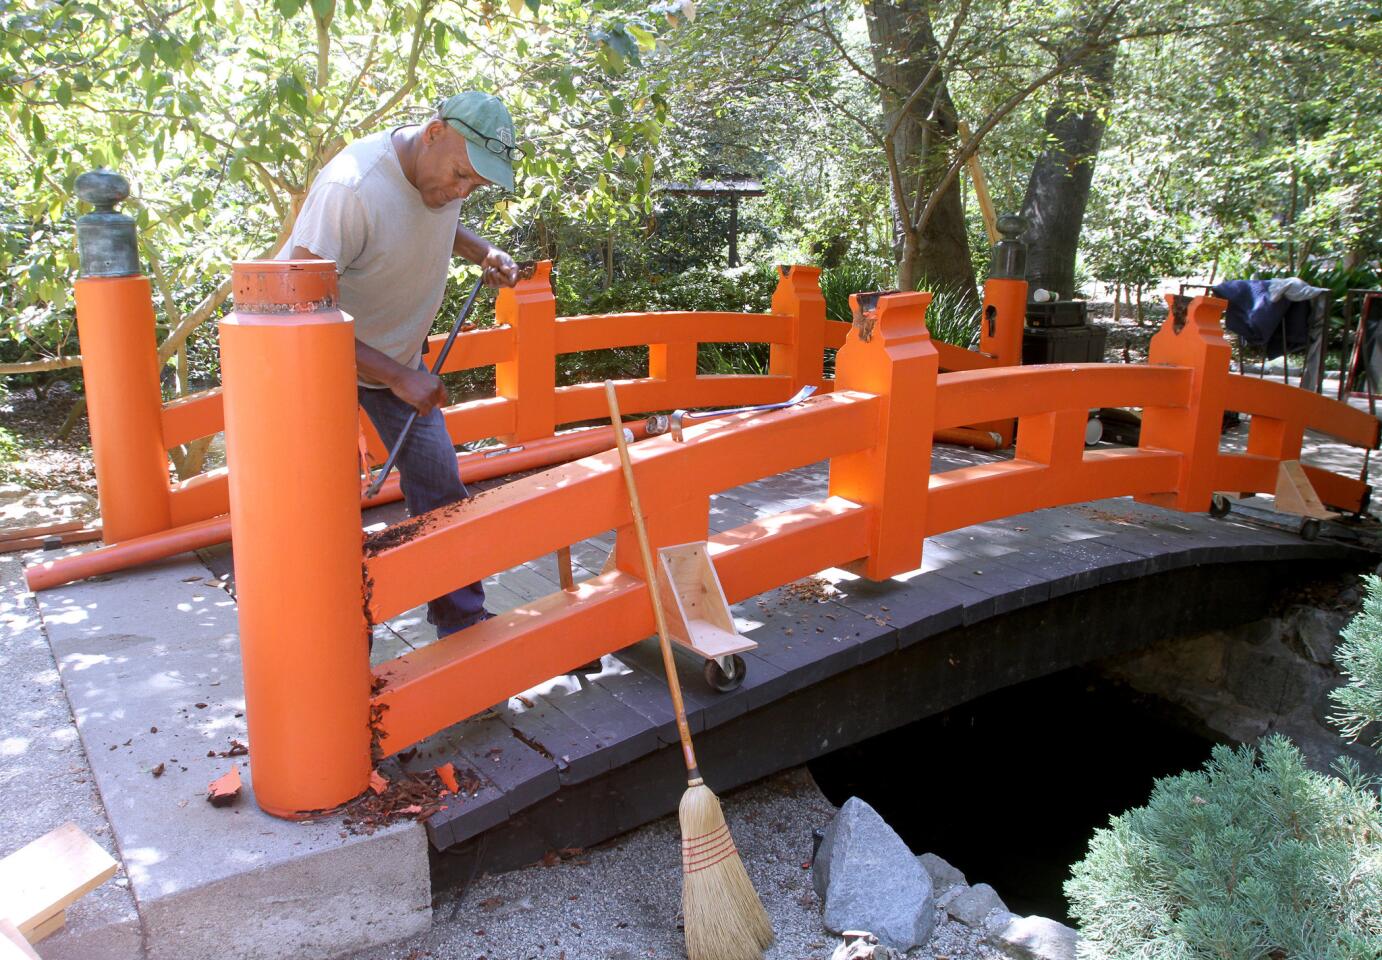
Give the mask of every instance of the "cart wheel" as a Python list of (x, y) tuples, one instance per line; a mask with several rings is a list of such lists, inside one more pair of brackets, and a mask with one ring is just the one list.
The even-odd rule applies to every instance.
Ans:
[(1299, 535), (1306, 541), (1314, 541), (1319, 535), (1321, 531), (1321, 520), (1314, 518), (1306, 518), (1301, 523), (1299, 531)]
[(1212, 495), (1209, 511), (1210, 516), (1216, 518), (1221, 518), (1228, 515), (1231, 511), (1232, 503), (1229, 498), (1221, 494), (1216, 493)]
[(719, 659), (706, 659), (704, 666), (704, 677), (709, 686), (720, 692), (729, 692), (739, 687), (742, 683), (746, 674), (746, 664), (740, 655), (734, 654), (727, 658), (729, 662), (729, 672), (722, 668)]

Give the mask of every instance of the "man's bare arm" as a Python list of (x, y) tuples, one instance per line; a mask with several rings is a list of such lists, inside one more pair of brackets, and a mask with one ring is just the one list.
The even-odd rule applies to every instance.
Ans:
[(458, 223), (453, 244), (453, 254), (464, 258), (481, 266), (484, 271), (484, 278), (487, 285), (511, 287), (517, 283), (517, 266), (511, 257), (471, 231)]
[[(385, 385), (389, 390), (424, 416), (438, 406), (445, 406), (450, 400), (441, 379), (424, 370), (408, 368), (358, 339), (354, 340), (357, 370), (369, 379)], [(298, 245), (292, 252), (293, 259), (323, 259), (304, 247)]]

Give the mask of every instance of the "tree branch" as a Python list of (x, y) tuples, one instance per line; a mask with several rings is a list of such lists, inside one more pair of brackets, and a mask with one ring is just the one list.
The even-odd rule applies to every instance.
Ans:
[(962, 0), (953, 21), (951, 30), (942, 48), (938, 53), (926, 75), (900, 107), (888, 132), (889, 137), (894, 135), (914, 104), (937, 77), (957, 38), (962, 23), (967, 16), (970, 0)]

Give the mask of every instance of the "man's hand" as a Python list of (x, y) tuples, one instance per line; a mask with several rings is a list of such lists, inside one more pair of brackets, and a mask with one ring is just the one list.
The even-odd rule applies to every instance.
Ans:
[(485, 257), (479, 262), (486, 285), (493, 287), (513, 287), (518, 279), (518, 269), (517, 265), (510, 255), (496, 248), (491, 247)]
[(425, 416), (438, 406), (445, 406), (449, 401), (448, 392), (441, 378), (425, 370), (406, 370), (389, 384), (390, 390), (399, 398), (414, 408), (420, 416)]

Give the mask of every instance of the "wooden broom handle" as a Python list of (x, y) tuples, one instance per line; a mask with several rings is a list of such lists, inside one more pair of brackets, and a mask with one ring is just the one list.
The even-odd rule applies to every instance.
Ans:
[(632, 512), (636, 535), (645, 572), (646, 585), (652, 602), (661, 652), (676, 719), (686, 767), (692, 779), (699, 779), (699, 773), (684, 706), (677, 670), (668, 636), (664, 609), (658, 587), (658, 577), (644, 523), (643, 514), (624, 435), (614, 384), (607, 380), (605, 386), (610, 415)]

